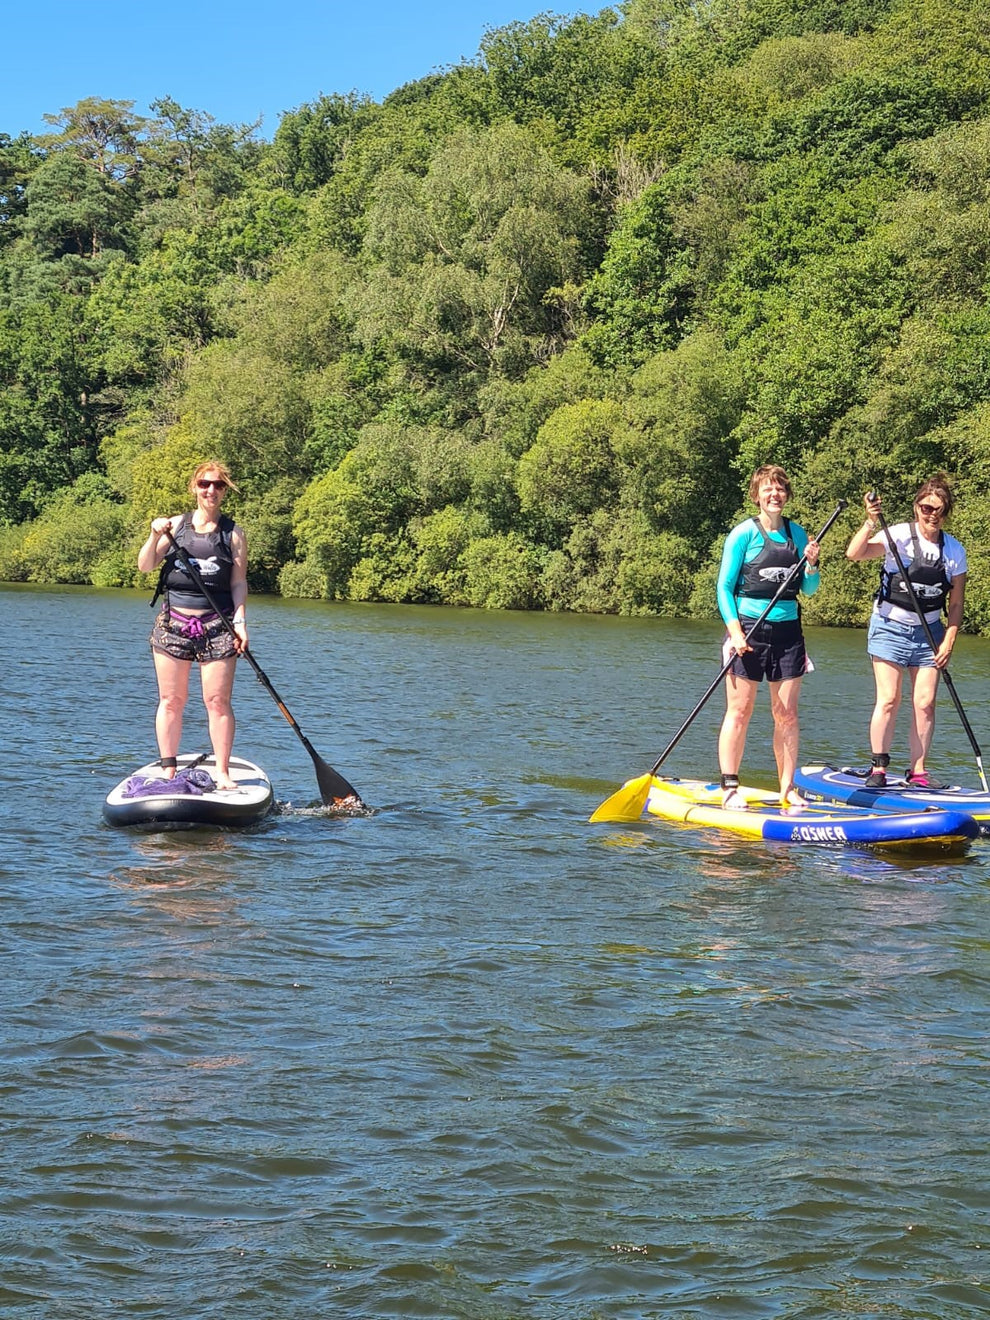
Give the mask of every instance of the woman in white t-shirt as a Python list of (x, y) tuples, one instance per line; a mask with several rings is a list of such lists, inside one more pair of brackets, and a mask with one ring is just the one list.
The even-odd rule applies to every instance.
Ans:
[[(942, 528), (955, 502), (945, 477), (936, 476), (923, 483), (914, 498), (913, 520), (877, 531), (881, 510), (881, 497), (869, 492), (864, 500), (868, 519), (850, 540), (846, 553), (851, 560), (882, 559), (880, 583), (869, 626), (867, 648), (872, 660), (876, 687), (876, 700), (870, 726), (871, 772), (865, 782), (867, 787), (884, 787), (905, 672), (909, 675), (912, 689), (912, 719), (909, 738), (910, 762), (906, 777), (913, 785), (935, 789), (944, 787), (924, 768), (934, 729), (936, 699), (940, 672), (948, 663), (963, 617), (967, 561), (964, 546)], [(897, 549), (918, 606), (928, 625), (927, 632), (887, 540), (888, 533)], [(928, 632), (937, 646), (933, 651)]]

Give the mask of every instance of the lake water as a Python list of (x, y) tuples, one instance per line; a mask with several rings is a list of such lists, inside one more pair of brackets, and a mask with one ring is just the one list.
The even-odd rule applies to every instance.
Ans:
[[(101, 801), (114, 782), (154, 755), (148, 597), (136, 593), (0, 588), (0, 886), (3, 964), (0, 1113), (0, 1305), (18, 1319), (309, 1320), (314, 1316), (577, 1320), (605, 1317), (970, 1317), (990, 1315), (987, 1134), (990, 985), (990, 839), (946, 862), (891, 860), (873, 852), (745, 843), (657, 822), (591, 827), (587, 815), (624, 780), (647, 770), (719, 669), (717, 625), (252, 600), (254, 653), (320, 755), (352, 781), (376, 814), (338, 821), (321, 814), (312, 762), (248, 667), (237, 675), (238, 749), (271, 773), (281, 810), (253, 833), (132, 833), (102, 824)], [(860, 631), (810, 632), (817, 672), (804, 684), (802, 759), (863, 760), (872, 689)], [(989, 738), (990, 643), (965, 638), (953, 659), (956, 684), (978, 738)], [(716, 695), (666, 764), (671, 773), (707, 777), (715, 772)], [(976, 786), (975, 758), (944, 695), (932, 768)], [(744, 768), (749, 782), (773, 784), (766, 694), (762, 694)], [(194, 695), (182, 750), (205, 749), (205, 718)]]

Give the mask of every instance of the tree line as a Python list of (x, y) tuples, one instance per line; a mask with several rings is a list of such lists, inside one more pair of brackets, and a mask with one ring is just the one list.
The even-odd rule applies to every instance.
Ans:
[[(990, 9), (980, 0), (633, 0), (596, 14), (535, 19), (488, 32), (475, 59), (400, 88), (382, 101), (336, 93), (284, 113), (269, 142), (251, 125), (224, 125), (163, 95), (142, 117), (131, 102), (90, 98), (49, 116), (50, 133), (0, 137), (0, 579), (136, 586), (135, 552), (153, 515), (185, 509), (187, 473), (204, 456), (228, 461), (242, 490), (230, 507), (249, 534), (252, 588), (304, 597), (670, 615), (713, 614), (716, 561), (725, 529), (748, 512), (744, 488), (759, 462), (781, 462), (796, 486), (792, 514), (814, 531), (838, 503), (880, 488), (891, 519), (907, 513), (915, 486), (936, 470), (948, 473), (959, 500), (952, 527), (971, 555), (967, 626), (990, 633), (990, 306)], [(810, 622), (862, 622), (874, 583), (841, 558), (843, 523), (837, 525)]]

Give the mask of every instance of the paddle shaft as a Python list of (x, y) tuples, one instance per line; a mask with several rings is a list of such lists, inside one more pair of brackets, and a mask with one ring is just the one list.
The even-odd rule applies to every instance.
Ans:
[[(729, 671), (735, 659), (735, 653), (732, 654), (652, 767), (649, 773), (652, 777), (678, 743)], [(791, 584), (803, 569), (807, 558), (805, 553), (791, 570), (763, 611), (746, 634), (747, 643)], [(815, 539), (820, 542), (847, 506), (847, 501), (841, 500)]]
[[(882, 512), (877, 517), (891, 554), (895, 562), (923, 629), (927, 640), (934, 654), (939, 648), (906, 569), (905, 565)], [(984, 791), (990, 791), (984, 770), (981, 751), (972, 728), (966, 714), (947, 666), (940, 669), (956, 710), (976, 758), (981, 781)], [(872, 490), (868, 495), (873, 496)]]
[[(356, 791), (339, 773), (322, 761), (294, 718), (268, 677), (247, 647), (242, 647), (239, 652), (250, 664), (259, 680), (272, 697), (284, 717), (304, 746), (314, 763), (324, 803), (329, 805), (338, 800), (352, 796), (361, 801)], [(176, 541), (170, 528), (166, 528), (165, 533), (181, 563), (213, 610), (220, 617), (225, 628), (235, 640), (240, 640), (232, 622), (222, 610), (187, 551)]]

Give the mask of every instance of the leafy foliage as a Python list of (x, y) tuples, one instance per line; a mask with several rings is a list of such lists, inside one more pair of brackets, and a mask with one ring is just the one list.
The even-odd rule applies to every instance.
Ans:
[[(242, 489), (233, 509), (249, 535), (253, 588), (323, 598), (663, 614), (714, 612), (714, 568), (724, 530), (745, 510), (748, 475), (759, 462), (782, 462), (795, 484), (794, 515), (810, 526), (875, 484), (898, 515), (923, 477), (945, 469), (959, 494), (955, 526), (973, 561), (967, 625), (990, 634), (987, 492), (990, 450), (990, 14), (983, 0), (705, 0), (628, 0), (596, 14), (543, 15), (487, 33), (476, 59), (397, 89), (382, 102), (336, 93), (286, 111), (271, 142), (162, 95), (142, 117), (129, 102), (92, 97), (49, 115), (50, 133), (0, 139), (0, 575), (29, 580), (134, 583), (134, 548), (152, 516), (186, 507), (188, 469), (206, 456), (228, 461)], [(864, 620), (873, 576), (841, 560), (839, 528), (808, 617), (819, 623)]]

